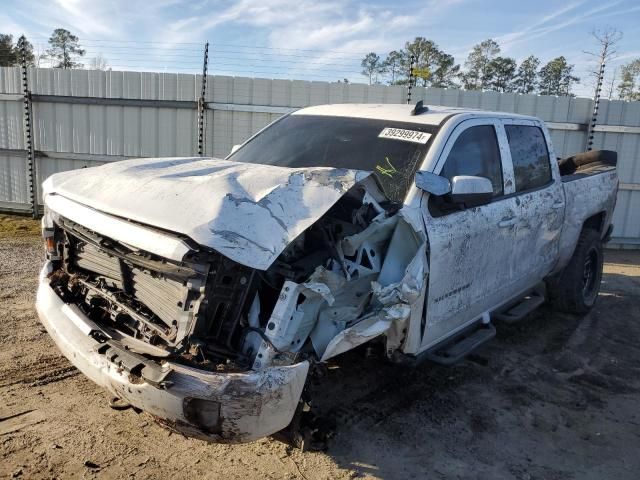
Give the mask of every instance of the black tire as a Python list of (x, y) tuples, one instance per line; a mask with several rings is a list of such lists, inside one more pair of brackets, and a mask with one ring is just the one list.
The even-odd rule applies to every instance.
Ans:
[(558, 310), (568, 313), (583, 315), (589, 312), (596, 302), (600, 288), (603, 268), (603, 249), (600, 234), (594, 229), (585, 229), (581, 233), (571, 260), (560, 274), (547, 282), (547, 289), (552, 306)]

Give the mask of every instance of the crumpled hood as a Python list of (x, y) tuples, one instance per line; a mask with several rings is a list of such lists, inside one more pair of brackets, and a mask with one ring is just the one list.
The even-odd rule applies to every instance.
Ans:
[(231, 259), (246, 266), (264, 270), (270, 266), (290, 242), (322, 216), (355, 184), (366, 179), (375, 184), (370, 172), (332, 168), (290, 168), (234, 162), (220, 159), (195, 157), (186, 158), (138, 159), (115, 162), (92, 168), (75, 170), (54, 174), (43, 183), (44, 195), (57, 194), (106, 213), (188, 236), (196, 242), (214, 249)]

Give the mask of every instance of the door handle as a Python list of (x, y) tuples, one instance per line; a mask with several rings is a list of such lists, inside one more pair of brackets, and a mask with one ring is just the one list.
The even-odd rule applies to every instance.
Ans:
[(515, 224), (517, 220), (516, 217), (511, 217), (507, 218), (503, 218), (497, 225), (501, 228), (506, 228)]
[(552, 206), (553, 209), (559, 209), (564, 208), (565, 204), (565, 202), (555, 202), (557, 203), (553, 203)]

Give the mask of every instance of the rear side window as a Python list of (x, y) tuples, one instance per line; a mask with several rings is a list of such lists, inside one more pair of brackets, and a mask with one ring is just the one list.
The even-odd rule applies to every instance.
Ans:
[(514, 170), (516, 191), (519, 192), (539, 188), (549, 183), (552, 179), (549, 155), (546, 142), (542, 131), (539, 127), (518, 125), (505, 125), (505, 129), (507, 134)]
[(485, 177), (492, 181), (494, 196), (503, 195), (503, 181), (501, 165), (501, 160), (498, 143), (494, 127), (490, 125), (471, 126), (459, 136), (450, 152), (440, 175), (446, 177), (450, 180), (455, 176), (466, 175)]

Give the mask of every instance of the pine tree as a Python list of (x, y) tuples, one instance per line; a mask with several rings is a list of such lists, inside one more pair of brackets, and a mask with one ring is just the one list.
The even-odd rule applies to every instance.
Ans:
[(514, 90), (513, 83), (516, 71), (516, 62), (514, 59), (506, 57), (497, 57), (491, 60), (487, 66), (484, 82), (489, 89), (499, 92), (510, 92)]
[(640, 100), (640, 58), (639, 58), (621, 67), (621, 81), (618, 86), (618, 92), (620, 100), (633, 101)]
[(568, 64), (564, 56), (560, 56), (547, 63), (540, 71), (539, 92), (544, 95), (571, 96), (571, 84), (579, 81), (579, 78), (573, 75), (573, 65)]
[(401, 76), (402, 62), (403, 57), (401, 52), (394, 50), (388, 54), (383, 63), (384, 68), (387, 73), (391, 75), (390, 83), (391, 85), (396, 84), (397, 79)]
[(381, 60), (380, 56), (373, 52), (369, 52), (364, 58), (361, 62), (362, 72), (361, 72), (364, 76), (368, 76), (369, 80), (369, 85), (373, 85), (375, 79), (377, 83), (377, 75), (384, 72), (384, 66)]
[(487, 69), (490, 63), (500, 52), (500, 48), (497, 42), (491, 39), (487, 39), (479, 44), (475, 45), (465, 61), (465, 66), (466, 70), (461, 76), (465, 90), (482, 90), (487, 88)]
[(514, 83), (515, 91), (522, 94), (529, 94), (535, 92), (538, 84), (538, 69), (540, 64), (540, 60), (532, 55), (523, 60), (518, 69)]
[(47, 51), (48, 57), (54, 59), (57, 63), (54, 68), (70, 69), (77, 68), (81, 68), (83, 64), (73, 59), (82, 56), (86, 53), (79, 45), (78, 37), (72, 34), (67, 29), (57, 28), (48, 40), (50, 47)]

